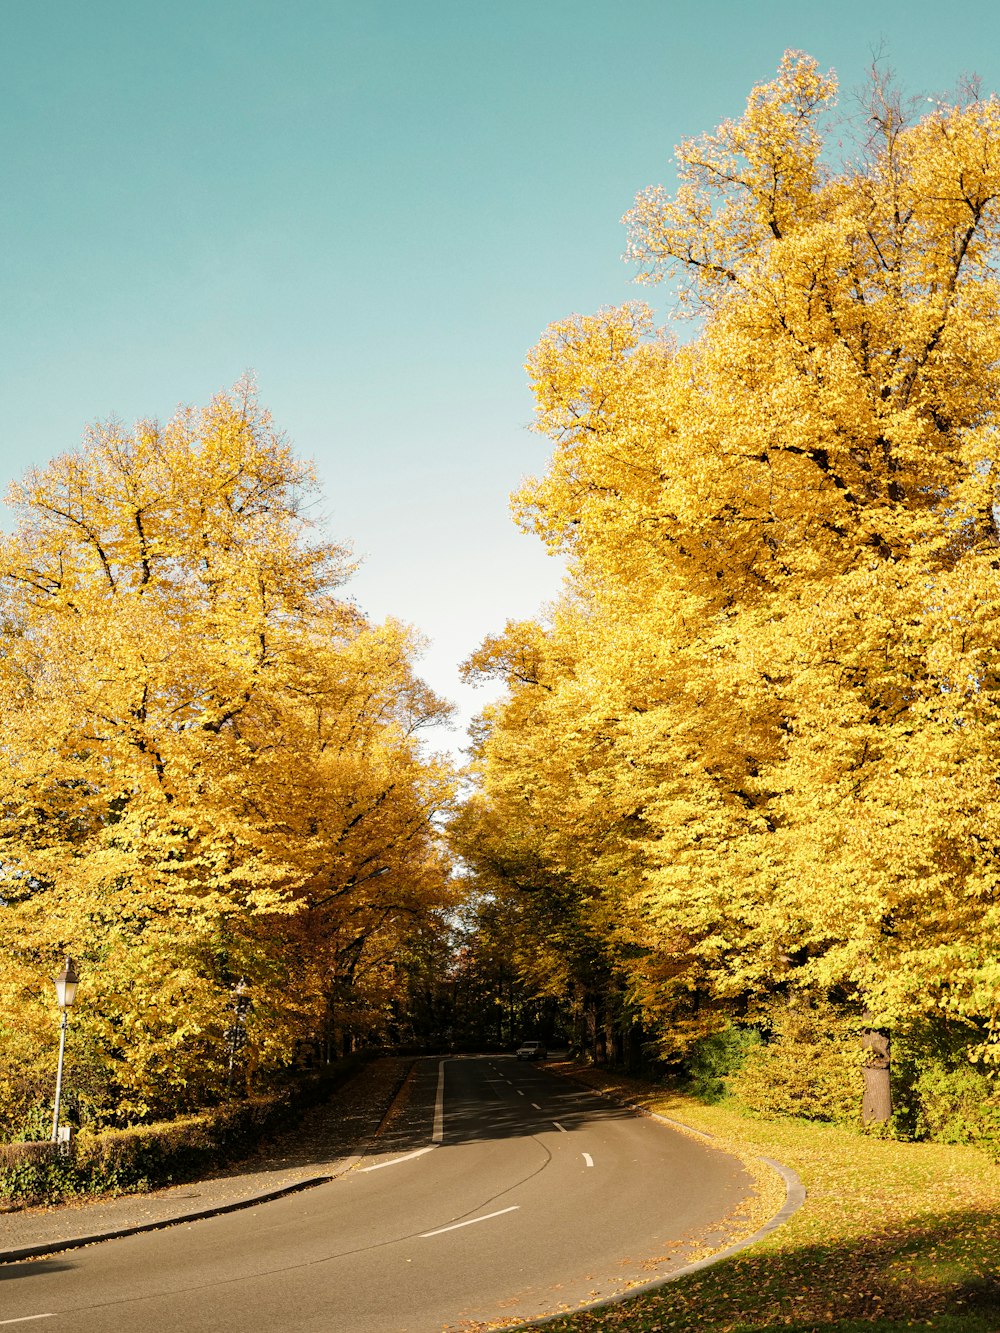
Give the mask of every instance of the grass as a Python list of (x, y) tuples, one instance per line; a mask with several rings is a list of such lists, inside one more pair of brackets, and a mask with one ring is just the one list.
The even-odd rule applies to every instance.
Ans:
[[(893, 1333), (926, 1327), (945, 1333), (1000, 1333), (1000, 1165), (978, 1149), (960, 1146), (888, 1141), (845, 1128), (794, 1120), (767, 1120), (742, 1113), (729, 1102), (711, 1106), (634, 1080), (589, 1070), (577, 1075), (620, 1097), (714, 1135), (743, 1158), (767, 1156), (795, 1169), (807, 1188), (807, 1201), (790, 1221), (744, 1252), (643, 1296), (601, 1310), (564, 1317), (546, 1326), (553, 1333), (779, 1333)], [(773, 1213), (773, 1182), (759, 1202)]]

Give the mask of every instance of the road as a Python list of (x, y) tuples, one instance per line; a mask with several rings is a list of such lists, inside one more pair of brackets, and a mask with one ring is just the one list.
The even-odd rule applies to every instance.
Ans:
[(411, 1087), (404, 1128), (384, 1151), (337, 1181), (247, 1210), (0, 1268), (0, 1328), (72, 1329), (73, 1333), (306, 1333), (441, 1333), (495, 1320), (529, 1319), (613, 1294), (682, 1264), (685, 1238), (705, 1238), (752, 1190), (750, 1179), (736, 1160), (684, 1134), (610, 1104), (593, 1092), (535, 1066), (497, 1055), (423, 1062)]

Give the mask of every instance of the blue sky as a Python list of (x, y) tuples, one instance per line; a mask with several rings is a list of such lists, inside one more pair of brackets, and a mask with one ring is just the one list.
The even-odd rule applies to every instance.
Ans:
[(962, 6), (788, 0), (600, 3), (595, 0), (358, 0), (211, 0), (5, 4), (1, 117), (6, 185), (0, 203), (0, 472), (5, 480), (74, 446), (91, 420), (170, 415), (177, 403), (200, 403), (253, 368), (263, 400), (301, 452), (317, 461), (331, 530), (366, 557), (349, 590), (372, 616), (399, 615), (431, 637), (424, 675), (467, 714), (482, 701), (459, 686), (455, 664), (509, 617), (528, 617), (558, 590), (559, 566), (509, 521), (506, 497), (523, 475), (545, 468), (545, 441), (527, 431), (532, 409), (522, 369), (525, 353), (549, 321), (644, 294), (631, 285), (620, 219), (641, 187), (673, 181), (672, 146), (740, 112), (751, 85), (771, 77), (786, 47), (803, 49), (837, 70), (845, 93), (858, 86), (880, 44), (907, 90), (935, 96), (975, 70), (988, 91), (1000, 86), (1000, 12), (982, 0)]

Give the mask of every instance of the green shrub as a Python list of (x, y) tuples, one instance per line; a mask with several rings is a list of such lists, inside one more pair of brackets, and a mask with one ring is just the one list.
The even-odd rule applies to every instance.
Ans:
[(717, 1102), (727, 1095), (729, 1079), (739, 1071), (751, 1050), (761, 1044), (760, 1032), (753, 1028), (742, 1028), (730, 1023), (724, 1028), (696, 1041), (685, 1058), (683, 1066), (687, 1091), (709, 1103)]
[(46, 1203), (79, 1192), (79, 1179), (71, 1158), (50, 1141), (23, 1141), (9, 1144), (0, 1144), (0, 1196), (32, 1203)]
[(839, 1018), (829, 1005), (800, 1005), (788, 1007), (775, 1015), (769, 1043), (749, 1049), (741, 1067), (729, 1080), (729, 1090), (748, 1108), (767, 1116), (792, 1116), (843, 1123), (859, 1119), (863, 1087), (862, 1052), (858, 1033), (853, 1026)]
[(995, 1076), (978, 1066), (967, 1063), (952, 1067), (942, 1060), (930, 1060), (923, 1065), (912, 1084), (912, 1093), (916, 1106), (916, 1129), (918, 1137), (928, 1137), (940, 1142), (970, 1144), (984, 1148), (1000, 1158), (1000, 1087)]
[(165, 1123), (108, 1131), (98, 1134), (81, 1133), (75, 1143), (74, 1159), (78, 1170), (85, 1179), (88, 1192), (131, 1192), (174, 1181), (223, 1159), (217, 1113), (209, 1112)]
[(892, 1061), (893, 1129), (900, 1138), (923, 1139), (977, 1145), (1000, 1157), (1000, 1073), (991, 1067), (969, 1062), (968, 1051), (982, 1044), (989, 1033), (983, 1026), (942, 1016), (925, 1020), (893, 1036)]

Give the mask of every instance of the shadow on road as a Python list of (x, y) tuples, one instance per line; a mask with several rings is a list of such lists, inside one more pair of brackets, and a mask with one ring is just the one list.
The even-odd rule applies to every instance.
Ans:
[[(534, 1065), (517, 1064), (507, 1056), (448, 1058), (448, 1092), (444, 1144), (534, 1136), (557, 1120), (569, 1131), (582, 1122), (629, 1119), (634, 1113), (567, 1079), (548, 1074)], [(323, 1165), (357, 1150), (358, 1139), (365, 1141), (364, 1153), (369, 1157), (403, 1153), (425, 1147), (431, 1142), (440, 1057), (417, 1058), (404, 1084), (373, 1138), (371, 1134), (371, 1107), (382, 1090), (369, 1085), (377, 1071), (377, 1063), (370, 1066), (324, 1104), (311, 1109), (297, 1126), (264, 1145), (259, 1153), (224, 1174), (250, 1170), (264, 1172)], [(504, 1072), (525, 1092), (521, 1097), (503, 1078)]]
[[(447, 1066), (447, 1114), (444, 1125), (444, 1145), (532, 1136), (552, 1130), (555, 1120), (568, 1131), (582, 1123), (632, 1118), (634, 1113), (571, 1081), (549, 1075), (541, 1068), (516, 1064), (508, 1058), (495, 1057), (491, 1060), (451, 1059)], [(396, 1153), (416, 1150), (430, 1141), (439, 1062), (429, 1060), (415, 1070), (408, 1086), (405, 1104), (397, 1107), (382, 1127), (373, 1150), (379, 1153)]]
[(0, 1281), (24, 1278), (34, 1276), (43, 1276), (53, 1273), (73, 1269), (76, 1265), (59, 1259), (39, 1258), (41, 1259), (24, 1261), (17, 1264), (0, 1264)]

